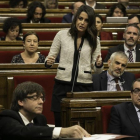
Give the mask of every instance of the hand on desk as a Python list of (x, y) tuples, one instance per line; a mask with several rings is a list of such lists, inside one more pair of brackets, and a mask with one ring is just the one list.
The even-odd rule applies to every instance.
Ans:
[(62, 128), (60, 133), (60, 137), (66, 137), (73, 138), (77, 138), (90, 137), (91, 135), (85, 130), (80, 126), (78, 125), (77, 125), (70, 127), (66, 128)]

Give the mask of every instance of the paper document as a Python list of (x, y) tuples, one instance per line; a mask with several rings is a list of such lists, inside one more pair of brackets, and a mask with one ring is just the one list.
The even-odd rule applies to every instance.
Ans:
[(100, 134), (94, 134), (96, 135), (91, 135), (91, 137), (84, 137), (83, 140), (109, 140), (114, 138), (118, 136), (119, 135), (114, 135)]

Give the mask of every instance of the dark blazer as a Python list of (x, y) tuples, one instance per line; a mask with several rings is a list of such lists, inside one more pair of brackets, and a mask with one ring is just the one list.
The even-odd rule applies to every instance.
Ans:
[[(42, 18), (40, 21), (40, 23), (50, 23), (52, 21), (50, 19), (46, 18)], [(19, 20), (22, 22), (20, 23), (30, 23), (30, 21), (31, 19), (26, 18), (24, 19)]]
[(113, 38), (112, 33), (107, 32), (103, 31), (101, 31), (100, 34), (100, 40), (113, 40)]
[[(123, 51), (124, 53), (124, 44), (120, 44), (120, 45), (113, 47), (108, 50), (108, 53), (104, 60), (104, 62), (107, 62), (109, 59), (112, 53), (119, 51)], [(140, 44), (137, 44), (136, 47), (136, 62), (140, 62)]]
[(72, 18), (73, 14), (71, 13), (67, 13), (69, 14), (64, 15), (62, 19), (62, 23), (72, 23)]
[[(102, 90), (106, 91), (107, 89), (107, 70), (105, 71), (101, 72), (103, 73), (98, 74), (94, 74), (93, 77), (93, 91), (104, 91)], [(121, 80), (120, 81), (125, 83), (122, 85), (124, 90), (131, 90), (131, 87), (132, 83), (135, 79), (135, 75), (132, 73), (126, 72), (125, 71), (121, 77)]]
[(126, 102), (124, 103), (123, 103), (113, 106), (111, 110), (111, 116), (109, 125), (108, 129), (108, 133), (119, 134), (125, 135), (129, 135), (138, 137), (139, 140), (140, 140), (140, 125), (136, 111), (132, 102)]
[(31, 139), (29, 140), (37, 138), (39, 139), (46, 138), (51, 139), (52, 137), (52, 132), (54, 128), (53, 127), (49, 127), (46, 125), (47, 123), (45, 116), (41, 115), (42, 114), (37, 115), (34, 119), (34, 126), (30, 127), (25, 125), (20, 116), (18, 112), (11, 110), (4, 110), (4, 111), (0, 113), (0, 135), (2, 138), (2, 140), (12, 139), (16, 139), (20, 140), (25, 139), (23, 140)]

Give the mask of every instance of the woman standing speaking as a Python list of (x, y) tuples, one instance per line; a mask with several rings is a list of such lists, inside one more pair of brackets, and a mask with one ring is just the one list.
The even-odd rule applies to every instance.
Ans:
[(45, 66), (48, 68), (52, 66), (55, 61), (56, 56), (57, 57), (58, 53), (60, 53), (60, 57), (59, 64), (57, 69), (57, 73), (55, 79), (55, 83), (53, 91), (52, 100), (52, 105), (51, 109), (54, 113), (55, 121), (55, 125), (57, 126), (61, 126), (61, 113), (60, 115), (61, 110), (60, 103), (62, 98), (66, 97), (66, 93), (69, 92), (88, 91), (92, 91), (92, 65), (93, 67), (95, 72), (101, 73), (102, 69), (103, 69), (103, 65), (101, 57), (101, 49), (99, 40), (97, 36), (97, 32), (95, 24), (95, 15), (94, 11), (91, 7), (84, 5), (82, 5), (78, 10), (75, 16), (71, 25), (71, 28), (66, 30), (62, 30), (57, 33), (54, 39), (48, 55), (45, 60)]

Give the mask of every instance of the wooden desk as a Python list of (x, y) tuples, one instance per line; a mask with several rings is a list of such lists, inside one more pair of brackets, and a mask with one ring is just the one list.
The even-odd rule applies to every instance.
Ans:
[(61, 104), (62, 125), (64, 127), (66, 127), (74, 125), (80, 123), (81, 126), (86, 129), (89, 133), (94, 134), (98, 134), (102, 133), (102, 123), (101, 116), (100, 107), (106, 105), (113, 105), (124, 102), (129, 101), (131, 101), (130, 95), (130, 91), (125, 91), (117, 92), (119, 91), (114, 92), (102, 91), (98, 92), (92, 91), (94, 92), (79, 92), (69, 93), (67, 94), (67, 98), (63, 98)]

